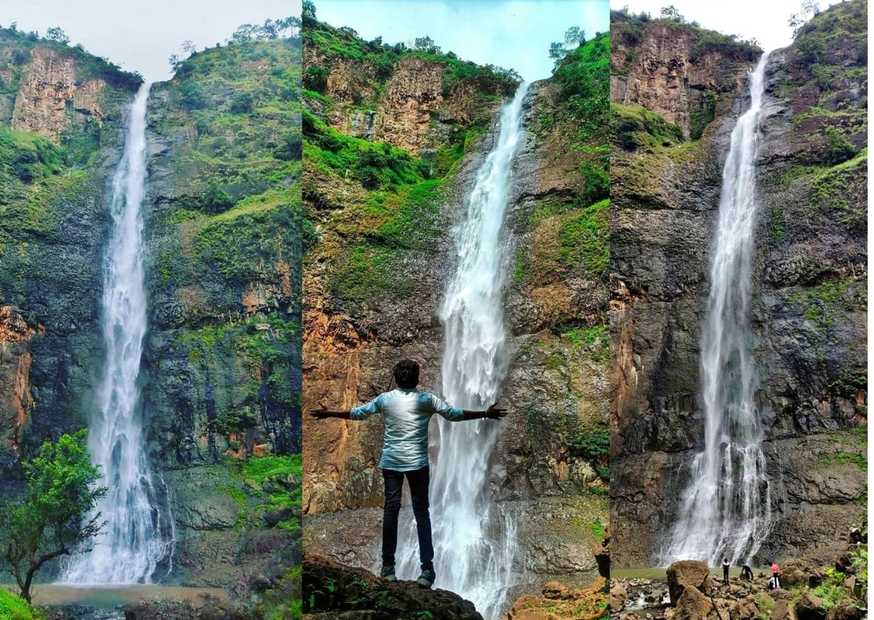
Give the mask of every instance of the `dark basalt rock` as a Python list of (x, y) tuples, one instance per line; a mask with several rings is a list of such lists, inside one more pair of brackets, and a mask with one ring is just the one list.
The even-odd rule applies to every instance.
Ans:
[(425, 616), (438, 620), (482, 620), (481, 614), (477, 612), (473, 604), (450, 592), (438, 589), (427, 589), (412, 582), (401, 581), (392, 583), (377, 577), (362, 569), (347, 567), (320, 556), (306, 555), (303, 562), (304, 617), (319, 618), (346, 618), (357, 620), (417, 620)]

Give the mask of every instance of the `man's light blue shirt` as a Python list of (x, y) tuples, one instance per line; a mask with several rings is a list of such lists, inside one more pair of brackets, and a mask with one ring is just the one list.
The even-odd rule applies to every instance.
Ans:
[(384, 418), (384, 446), (379, 465), (382, 469), (398, 471), (412, 471), (428, 466), (428, 428), (431, 416), (437, 413), (450, 421), (459, 421), (463, 419), (463, 410), (449, 405), (438, 397), (426, 391), (396, 389), (381, 394), (370, 402), (352, 409), (349, 416), (354, 420), (362, 420), (376, 413), (382, 413)]

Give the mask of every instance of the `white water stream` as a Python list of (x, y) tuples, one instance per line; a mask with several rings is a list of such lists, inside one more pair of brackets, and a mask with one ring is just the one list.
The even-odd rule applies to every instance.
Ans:
[(141, 210), (145, 190), (146, 168), (146, 111), (150, 85), (143, 83), (130, 108), (123, 157), (113, 177), (111, 205), (112, 229), (105, 259), (102, 307), (103, 334), (106, 351), (102, 378), (97, 395), (97, 410), (92, 417), (89, 430), (89, 448), (93, 464), (101, 466), (101, 485), (108, 487), (108, 492), (95, 507), (105, 524), (97, 538), (89, 544), (90, 550), (74, 555), (66, 567), (61, 581), (71, 584), (124, 584), (149, 583), (159, 563), (173, 552), (173, 522), (159, 499), (160, 494), (147, 460), (140, 414), (139, 372), (147, 323), (143, 257), (143, 220)]
[(705, 416), (705, 450), (696, 455), (691, 465), (691, 476), (670, 538), (661, 552), (660, 563), (666, 565), (681, 559), (701, 559), (716, 567), (726, 556), (732, 564), (749, 563), (770, 531), (771, 523), (770, 491), (762, 445), (763, 432), (754, 396), (757, 385), (757, 374), (751, 351), (750, 306), (752, 282), (752, 262), (757, 204), (755, 177), (759, 135), (759, 121), (764, 89), (764, 77), (768, 53), (762, 56), (750, 77), (750, 107), (739, 119), (731, 134), (730, 151), (724, 166), (718, 219), (710, 269), (710, 288), (701, 340), (701, 393)]
[[(496, 143), (477, 172), (474, 187), (466, 200), (462, 222), (454, 230), (457, 258), (454, 276), (449, 281), (440, 313), (445, 335), (442, 368), (442, 395), (451, 405), (479, 411), (496, 402), (509, 364), (503, 313), (503, 294), (507, 265), (504, 221), (512, 175), (512, 162), (523, 137), (522, 104), (528, 85), (523, 83), (500, 113), (499, 132)], [(503, 610), (516, 551), (515, 518), (493, 503), (487, 490), (488, 464), (502, 423), (489, 420), (453, 423), (440, 419), (431, 440), (439, 454), (432, 472), (431, 500), (437, 580), (434, 586), (452, 591), (473, 602), (486, 620), (495, 620)], [(415, 578), (419, 570), (414, 524), (409, 519), (402, 538), (399, 577)]]

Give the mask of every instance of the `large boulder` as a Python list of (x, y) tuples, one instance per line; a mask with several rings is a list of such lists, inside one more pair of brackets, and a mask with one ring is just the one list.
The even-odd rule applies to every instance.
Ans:
[(363, 569), (349, 567), (320, 556), (306, 555), (303, 564), (303, 579), (304, 604), (307, 617), (318, 618), (337, 618), (385, 620), (418, 620), (425, 617), (435, 620), (484, 620), (472, 603), (451, 592), (438, 589), (427, 589), (408, 581), (388, 582)]
[(708, 593), (710, 586), (709, 568), (706, 562), (695, 560), (684, 560), (673, 563), (667, 570), (667, 576), (671, 605), (676, 607), (686, 587), (694, 587), (701, 593)]
[(717, 619), (718, 615), (712, 601), (693, 585), (686, 585), (683, 590), (681, 595), (677, 601), (672, 620), (708, 620), (712, 617)]
[(797, 620), (825, 620), (827, 616), (827, 610), (824, 608), (823, 603), (819, 598), (810, 592), (806, 592), (794, 603), (794, 609)]

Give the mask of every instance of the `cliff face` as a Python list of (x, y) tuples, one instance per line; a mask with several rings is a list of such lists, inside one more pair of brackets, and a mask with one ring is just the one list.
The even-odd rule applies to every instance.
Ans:
[(300, 265), (304, 232), (300, 214), (299, 41), (295, 39), (243, 41), (197, 53), (178, 66), (173, 80), (155, 85), (149, 99), (148, 124), (150, 151), (146, 221), (150, 330), (144, 354), (144, 409), (153, 460), (171, 490), (179, 540), (176, 553), (185, 582), (240, 587), (275, 562), (289, 564), (297, 551), (299, 481), (291, 457), (300, 447)]
[[(199, 53), (178, 66), (173, 81), (153, 85), (149, 106), (147, 195), (144, 204), (149, 325), (142, 370), (143, 417), (152, 467), (171, 492), (178, 541), (171, 578), (188, 584), (221, 586), (244, 592), (258, 575), (276, 585), (296, 580), (286, 574), (299, 557), (300, 445), (300, 265), (304, 232), (300, 215), (299, 40), (250, 40)], [(45, 440), (87, 426), (103, 364), (100, 305), (112, 175), (122, 156), (125, 108), (142, 80), (78, 49), (9, 30), (0, 30), (0, 466), (3, 492), (14, 492), (20, 474), (17, 461)]]
[(119, 158), (123, 142), (124, 106), (139, 84), (139, 78), (80, 50), (9, 29), (0, 29), (0, 466), (5, 484), (15, 479), (18, 458), (47, 438), (85, 426), (102, 351), (98, 324), (103, 244), (107, 230), (108, 178)]
[[(753, 350), (760, 375), (757, 399), (767, 429), (765, 446), (773, 492), (774, 529), (761, 553), (768, 555), (827, 551), (833, 530), (860, 518), (865, 490), (864, 430), (865, 416), (865, 174), (866, 88), (864, 2), (847, 2), (816, 16), (790, 47), (773, 53), (769, 61), (757, 176), (759, 206), (754, 264)], [(703, 416), (697, 399), (700, 328), (707, 291), (708, 256), (719, 199), (721, 172), (736, 117), (749, 105), (746, 72), (754, 63), (753, 51), (723, 45), (706, 64), (710, 72), (689, 69), (691, 56), (715, 35), (684, 24), (648, 23), (614, 13), (616, 45), (644, 62), (622, 65), (614, 81), (665, 83), (665, 76), (688, 74), (690, 84), (716, 84), (713, 116), (695, 141), (682, 123), (694, 117), (696, 104), (686, 89), (674, 87), (635, 100), (632, 89), (614, 83), (614, 147), (611, 174), (611, 292), (614, 385), (611, 504), (614, 562), (621, 566), (647, 564), (673, 521), (679, 496), (688, 481), (685, 467), (703, 443)], [(686, 49), (660, 55), (663, 33), (683, 29)]]
[[(422, 386), (439, 392), (443, 334), (436, 314), (454, 258), (452, 232), (479, 167), (497, 138), (497, 110), (516, 87), (510, 76), (431, 50), (402, 50), (362, 41), (351, 33), (305, 19), (304, 201), (319, 237), (305, 257), (304, 408), (350, 408), (392, 387), (391, 368), (400, 357), (417, 358), (423, 369)], [(490, 494), (519, 513), (523, 553), (518, 562), (538, 578), (550, 574), (591, 575), (595, 565), (589, 547), (605, 515), (604, 487), (607, 402), (606, 255), (606, 149), (590, 149), (606, 131), (608, 40), (603, 37), (567, 62), (568, 69), (601, 61), (600, 83), (587, 67), (585, 93), (570, 93), (557, 79), (533, 84), (524, 104), (527, 138), (516, 159), (507, 228), (511, 271), (505, 304), (514, 353), (501, 402), (512, 411), (504, 422), (493, 462)], [(304, 533), (307, 549), (368, 569), (377, 562), (382, 483), (377, 464), (382, 443), (381, 422), (304, 421)], [(603, 120), (583, 128), (582, 115), (568, 101), (573, 96), (599, 100)], [(580, 174), (581, 152), (590, 172)]]

